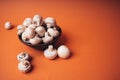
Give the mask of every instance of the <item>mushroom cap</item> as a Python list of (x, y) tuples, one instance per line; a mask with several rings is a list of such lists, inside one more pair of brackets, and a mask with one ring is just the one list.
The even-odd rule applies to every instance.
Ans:
[(35, 37), (29, 40), (29, 41), (32, 45), (36, 45), (42, 42), (42, 39), (40, 37), (36, 36)]
[(44, 51), (44, 56), (48, 59), (55, 59), (57, 56), (57, 50), (52, 48), (54, 47), (51, 45), (48, 47), (49, 48)]
[(30, 26), (28, 25), (32, 24), (32, 18), (26, 18), (23, 22), (24, 27), (25, 26)]
[(37, 14), (35, 15), (34, 15), (33, 19), (33, 23), (37, 25), (38, 26), (40, 26), (42, 23), (42, 16), (41, 16)]
[(25, 35), (27, 39), (33, 38), (35, 34), (35, 33), (34, 29), (30, 28), (26, 28), (24, 32)]
[(20, 61), (27, 60), (29, 60), (30, 57), (28, 53), (24, 52), (21, 52), (21, 53), (17, 55), (17, 59)]
[(48, 26), (47, 27), (55, 26), (56, 24), (56, 20), (55, 19), (51, 17), (48, 17), (44, 19), (44, 23)]
[(45, 32), (45, 37), (42, 38), (44, 43), (46, 44), (51, 42), (53, 39), (53, 37), (51, 36), (49, 36), (48, 32)]
[(31, 67), (31, 63), (29, 61), (25, 60), (23, 61), (21, 61), (18, 65), (18, 69), (22, 72), (26, 72), (30, 71)]
[(62, 45), (58, 48), (57, 52), (59, 57), (64, 58), (68, 58), (70, 55), (70, 51), (68, 47), (64, 45)]
[(42, 26), (38, 26), (35, 30), (37, 34), (41, 37), (43, 37), (44, 36), (46, 31), (44, 27)]
[(8, 20), (5, 24), (5, 29), (11, 29), (12, 27), (10, 20), (9, 22)]
[(55, 30), (57, 29), (52, 28), (48, 28), (47, 31), (52, 37), (57, 37), (59, 35), (59, 31)]

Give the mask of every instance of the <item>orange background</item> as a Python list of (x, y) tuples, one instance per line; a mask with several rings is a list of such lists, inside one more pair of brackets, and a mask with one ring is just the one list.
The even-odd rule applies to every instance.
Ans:
[[(97, 1), (89, 1), (67, 0), (66, 1), (60, 0), (7, 0), (0, 0), (0, 37), (1, 35), (0, 42), (1, 42), (0, 49), (0, 80), (120, 80), (120, 42), (119, 44), (120, 38), (120, 4), (119, 2), (111, 1)], [(32, 16), (36, 14), (41, 14), (44, 18), (48, 16), (52, 16), (53, 17), (57, 20), (57, 24), (61, 27), (63, 32), (63, 36), (61, 38), (61, 44), (65, 44), (66, 45), (70, 48), (72, 55), (69, 59), (64, 59), (58, 58), (54, 60), (50, 60), (46, 59), (43, 55), (43, 52), (38, 50), (33, 49), (23, 44), (18, 40), (17, 33), (17, 28), (16, 30), (17, 25), (21, 24), (25, 18), (30, 17), (34, 17)], [(19, 62), (16, 57), (19, 52), (22, 52), (20, 51), (24, 51), (29, 53), (32, 57), (32, 65), (34, 66), (33, 70), (29, 73), (25, 74), (20, 72), (17, 68), (17, 66)], [(14, 26), (14, 28), (10, 30), (5, 30), (4, 27), (4, 23), (7, 21), (11, 21), (11, 22)]]

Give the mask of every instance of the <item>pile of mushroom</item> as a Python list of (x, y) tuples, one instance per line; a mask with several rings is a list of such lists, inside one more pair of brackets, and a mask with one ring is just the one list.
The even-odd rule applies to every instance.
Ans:
[[(22, 22), (24, 23), (20, 25), (19, 24), (17, 28), (18, 32), (18, 35), (21, 35), (22, 40), (27, 43), (29, 43), (33, 45), (36, 45), (42, 43), (46, 44), (49, 43), (54, 40), (55, 37), (59, 36), (59, 32), (56, 28), (56, 20), (54, 18), (50, 17), (48, 17), (43, 20), (42, 16), (38, 15), (34, 15), (34, 17), (32, 18), (27, 18)], [(44, 26), (45, 25), (47, 26)]]

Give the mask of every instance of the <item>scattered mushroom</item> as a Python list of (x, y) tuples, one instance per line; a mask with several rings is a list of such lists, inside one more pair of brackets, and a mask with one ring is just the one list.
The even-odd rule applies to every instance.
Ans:
[(8, 20), (5, 24), (5, 29), (9, 29), (8, 30), (12, 28), (11, 22), (9, 21)]
[(36, 45), (42, 42), (42, 39), (36, 35), (35, 37), (29, 40), (29, 41), (32, 45)]
[(51, 37), (48, 32), (45, 32), (45, 37), (42, 38), (44, 43), (46, 44), (51, 42), (53, 39), (52, 35)]
[(56, 30), (55, 26), (54, 28), (48, 28), (47, 31), (52, 37), (57, 37), (59, 35), (59, 31), (57, 30)]
[(24, 26), (30, 26), (28, 25), (32, 24), (32, 18), (26, 18), (23, 23)]
[(37, 25), (38, 26), (40, 26), (42, 23), (42, 16), (38, 15), (34, 15), (33, 19), (33, 23)]
[(68, 47), (64, 45), (62, 45), (58, 48), (57, 52), (59, 57), (64, 58), (68, 58), (70, 55), (70, 51)]
[(41, 37), (43, 37), (44, 36), (46, 31), (44, 27), (42, 26), (38, 26), (35, 30), (37, 34)]
[(47, 47), (49, 48), (44, 51), (44, 56), (48, 59), (55, 59), (57, 56), (57, 50), (52, 47), (54, 46), (50, 45)]
[(22, 72), (26, 72), (30, 71), (32, 67), (30, 62), (26, 60), (22, 61), (18, 64), (18, 69)]
[(30, 58), (29, 54), (25, 52), (21, 52), (21, 53), (17, 55), (17, 59), (20, 61), (27, 60), (31, 59)]
[(51, 17), (47, 17), (44, 21), (44, 22), (47, 26), (48, 28), (54, 26), (56, 26), (56, 20), (55, 19)]

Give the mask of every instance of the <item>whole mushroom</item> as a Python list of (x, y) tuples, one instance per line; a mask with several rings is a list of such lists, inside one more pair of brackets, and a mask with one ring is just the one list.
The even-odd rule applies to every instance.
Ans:
[(25, 61), (21, 61), (18, 65), (18, 69), (22, 72), (26, 72), (25, 73), (31, 70), (32, 67), (30, 62), (26, 60), (23, 60)]
[(48, 28), (47, 31), (52, 37), (57, 37), (59, 35), (59, 31), (54, 27), (55, 28)]
[(34, 15), (33, 19), (33, 23), (37, 25), (38, 26), (42, 25), (42, 16), (41, 16), (37, 14), (35, 15)]
[(36, 45), (42, 42), (42, 39), (40, 37), (39, 38), (37, 34), (35, 37), (30, 39), (29, 41), (32, 45)]
[(11, 29), (12, 27), (10, 20), (9, 22), (8, 20), (5, 24), (5, 29)]
[(20, 35), (25, 31), (26, 27), (23, 25), (18, 25), (17, 29), (18, 31), (18, 35)]
[(51, 17), (48, 17), (44, 19), (44, 23), (46, 24), (48, 28), (51, 27), (56, 26), (56, 20), (55, 19)]
[(37, 34), (41, 37), (43, 37), (44, 36), (46, 31), (44, 27), (42, 26), (38, 26), (35, 30)]
[(29, 60), (30, 58), (29, 54), (25, 52), (21, 52), (21, 53), (17, 55), (17, 59), (20, 61)]
[(45, 32), (45, 37), (42, 38), (44, 43), (46, 44), (51, 42), (53, 39), (52, 35), (51, 37), (48, 32)]
[(64, 45), (62, 45), (58, 48), (57, 52), (59, 57), (62, 58), (68, 58), (70, 55), (70, 51), (68, 47)]
[(44, 56), (48, 59), (55, 59), (57, 56), (57, 50), (52, 47), (54, 46), (50, 45), (47, 47), (49, 48), (44, 51)]
[(28, 25), (32, 24), (32, 18), (26, 18), (23, 22), (24, 27), (25, 26), (30, 26)]

